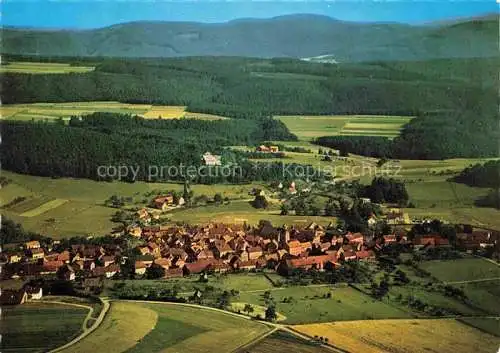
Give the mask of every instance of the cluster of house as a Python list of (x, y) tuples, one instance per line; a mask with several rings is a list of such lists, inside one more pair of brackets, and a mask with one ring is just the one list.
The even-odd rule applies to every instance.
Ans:
[(120, 258), (123, 250), (117, 245), (72, 245), (70, 248), (60, 252), (54, 251), (53, 248), (58, 245), (58, 241), (54, 241), (49, 245), (42, 246), (39, 241), (34, 240), (24, 243), (20, 243), (8, 244), (4, 246), (2, 254), (0, 256), (2, 264), (2, 271), (1, 275), (2, 279), (15, 279), (19, 278), (28, 279), (35, 279), (45, 275), (49, 275), (56, 276), (62, 279), (71, 281), (75, 280), (77, 273), (81, 273), (84, 277), (103, 277), (110, 278), (120, 271), (120, 264), (116, 260)]
[[(137, 246), (133, 266), (136, 275), (144, 275), (150, 266), (161, 266), (164, 270), (164, 278), (170, 278), (210, 272), (226, 272), (238, 270), (273, 269), (282, 274), (287, 274), (296, 269), (315, 269), (320, 271), (339, 267), (345, 261), (374, 261), (377, 252), (390, 244), (401, 244), (411, 246), (416, 249), (444, 247), (451, 246), (447, 239), (437, 234), (417, 236), (410, 241), (403, 230), (381, 237), (358, 233), (337, 234), (332, 223), (326, 227), (313, 223), (305, 227), (275, 227), (265, 221), (255, 228), (244, 225), (210, 224), (202, 226), (150, 226), (129, 228), (129, 234), (143, 241)], [(46, 275), (73, 282), (78, 276), (84, 289), (89, 290), (98, 287), (104, 278), (112, 278), (119, 272), (126, 259), (120, 246), (115, 244), (95, 245), (73, 245), (62, 251), (54, 251), (57, 241), (43, 246), (37, 239), (25, 243), (5, 244), (0, 255), (2, 270), (0, 275), (2, 280), (20, 278), (24, 280), (36, 279)], [(496, 246), (500, 237), (499, 233), (485, 230), (470, 230), (470, 232), (457, 234), (457, 244), (469, 251)], [(24, 288), (20, 291), (2, 291), (0, 300), (4, 303), (24, 301), (41, 297), (41, 288)]]
[(159, 220), (161, 216), (161, 213), (167, 211), (176, 207), (180, 207), (185, 205), (185, 199), (181, 196), (176, 199), (173, 194), (169, 193), (170, 194), (160, 195), (153, 198), (150, 205), (153, 210), (144, 207), (136, 211), (136, 215), (139, 220), (144, 223), (149, 223), (153, 220)]
[[(326, 227), (313, 223), (305, 227), (275, 227), (268, 223), (255, 228), (242, 225), (215, 224), (200, 226), (177, 226), (173, 227), (161, 226), (135, 228), (131, 234), (144, 240), (144, 245), (136, 247), (141, 255), (135, 260), (135, 273), (141, 275), (145, 273), (148, 267), (154, 264), (161, 266), (165, 271), (165, 278), (177, 277), (211, 271), (216, 272), (224, 272), (236, 270), (273, 269), (284, 275), (297, 268), (322, 270), (340, 266), (343, 261), (362, 260), (369, 261), (375, 259), (376, 252), (388, 245), (396, 243), (413, 247), (416, 249), (452, 246), (447, 239), (438, 234), (422, 235), (409, 240), (404, 230), (380, 237), (359, 233), (350, 233), (339, 235), (333, 230), (333, 224)], [(457, 234), (458, 242), (470, 250), (497, 245), (498, 234), (493, 235), (490, 231), (477, 230), (471, 233)]]
[(137, 251), (141, 254), (136, 260), (135, 265), (136, 274), (141, 275), (145, 273), (147, 268), (155, 264), (164, 268), (166, 277), (177, 277), (210, 271), (217, 272), (225, 272), (235, 270), (249, 270), (263, 268), (268, 268), (283, 272), (297, 268), (322, 270), (328, 267), (340, 266), (341, 260), (371, 259), (375, 258), (375, 253), (365, 245), (365, 237), (360, 233), (349, 233), (343, 236), (331, 235), (323, 226), (313, 223), (306, 227), (300, 228), (283, 226), (278, 229), (269, 224), (251, 228), (240, 225), (212, 224), (203, 226), (183, 227), (156, 226), (130, 229), (130, 234), (144, 240), (144, 245), (137, 247)]

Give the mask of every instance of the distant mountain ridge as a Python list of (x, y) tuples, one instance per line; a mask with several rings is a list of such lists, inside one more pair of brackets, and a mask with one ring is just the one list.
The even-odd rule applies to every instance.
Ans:
[(331, 60), (342, 62), (385, 60), (418, 60), (436, 58), (475, 57), (498, 56), (498, 14), (440, 24), (415, 26), (397, 23), (369, 23), (347, 22), (321, 15), (297, 14), (264, 19), (245, 18), (221, 23), (143, 21), (118, 24), (103, 28), (87, 30), (50, 30), (2, 28), (2, 54), (51, 56), (94, 56), (139, 57), (216, 56), (279, 57), (310, 58), (326, 56)]

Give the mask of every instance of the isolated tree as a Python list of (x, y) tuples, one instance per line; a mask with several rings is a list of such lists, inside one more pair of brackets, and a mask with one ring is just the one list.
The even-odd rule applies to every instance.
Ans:
[(265, 197), (266, 196), (258, 195), (257, 195), (253, 201), (252, 204), (253, 207), (259, 209), (264, 208), (264, 209), (268, 207), (268, 202)]
[(290, 208), (287, 204), (283, 203), (283, 205), (282, 203), (280, 207), (281, 211), (280, 214), (283, 215), (288, 215), (290, 210)]
[(163, 278), (165, 275), (165, 269), (161, 266), (156, 264), (152, 264), (151, 266), (146, 269), (145, 275), (147, 279), (156, 279)]
[(223, 200), (223, 198), (221, 194), (220, 193), (216, 193), (214, 196), (213, 200), (215, 204), (222, 204)]
[(253, 306), (247, 303), (248, 304), (245, 304), (243, 311), (249, 313), (247, 314), (252, 314), (250, 313), (254, 312), (254, 310)]
[(275, 321), (277, 318), (277, 314), (274, 306), (272, 305), (267, 308), (265, 312), (265, 319), (268, 321)]
[(264, 292), (263, 295), (264, 300), (269, 300), (271, 297), (271, 292), (267, 290), (267, 291)]
[(227, 307), (231, 304), (231, 295), (229, 291), (225, 290), (219, 297), (218, 300), (218, 307), (222, 309), (226, 308)]

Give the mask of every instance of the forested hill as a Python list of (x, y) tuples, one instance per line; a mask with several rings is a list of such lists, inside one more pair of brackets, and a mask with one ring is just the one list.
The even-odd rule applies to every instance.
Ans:
[(80, 31), (64, 30), (43, 30), (4, 28), (2, 32), (2, 54), (25, 54), (45, 56), (103, 56), (126, 57), (167, 57), (212, 55), (216, 56), (277, 57), (310, 58), (326, 55), (339, 62), (354, 62), (376, 60), (419, 60), (435, 58), (478, 57), (498, 56), (498, 16), (494, 15), (447, 24), (428, 26), (414, 26), (399, 24), (345, 22), (324, 16), (303, 14), (282, 16), (269, 19), (248, 19), (216, 24), (185, 22), (138, 22), (119, 24), (104, 28)]
[[(186, 105), (189, 111), (209, 113), (246, 120), (269, 121), (270, 115), (310, 115), (355, 114), (418, 116), (405, 126), (400, 137), (395, 140), (371, 143), (368, 151), (366, 142), (359, 143), (348, 137), (343, 138), (353, 149), (347, 152), (417, 159), (435, 159), (459, 157), (496, 157), (498, 153), (498, 61), (494, 59), (444, 59), (416, 62), (376, 62), (357, 64), (330, 64), (310, 63), (295, 59), (269, 59), (209, 57), (163, 59), (49, 58), (44, 60), (68, 62), (77, 65), (95, 66), (95, 71), (78, 74), (21, 74), (11, 73), (3, 75), (1, 96), (3, 104), (48, 102), (103, 101), (173, 105)], [(6, 61), (42, 60), (40, 58), (7, 56)]]
[(470, 186), (483, 187), (489, 187), (493, 188), (500, 189), (500, 159), (495, 161), (490, 161), (484, 164), (477, 164), (469, 167), (465, 169), (458, 175), (452, 179), (453, 181), (466, 184)]
[[(4, 104), (44, 102), (60, 102), (114, 100), (123, 102), (174, 105), (187, 105), (190, 111), (211, 113), (244, 118), (274, 114), (371, 114), (412, 115), (428, 111), (463, 111), (472, 97), (482, 97), (484, 104), (496, 104), (497, 90), (497, 59), (446, 59), (417, 62), (378, 62), (359, 64), (328, 64), (310, 63), (294, 59), (262, 59), (215, 57), (193, 57), (189, 58), (155, 59), (53, 58), (49, 60), (96, 66), (95, 71), (81, 74), (4, 74), (2, 78), (3, 89), (1, 98)], [(41, 60), (37, 58), (6, 56), (5, 61)]]
[(177, 173), (170, 175), (155, 175), (162, 180), (183, 180), (186, 176), (186, 170), (180, 171), (179, 165), (192, 168), (201, 166), (201, 155), (208, 151), (221, 154), (224, 165), (241, 162), (242, 173), (194, 173), (194, 182), (210, 183), (227, 181), (238, 182), (256, 180), (263, 180), (278, 169), (268, 168), (263, 164), (261, 170), (240, 159), (238, 153), (223, 148), (226, 146), (241, 144), (257, 144), (267, 140), (292, 140), (296, 139), (280, 121), (268, 118), (260, 120), (234, 120), (206, 121), (191, 119), (150, 120), (123, 114), (107, 113), (95, 113), (81, 117), (73, 117), (67, 126), (61, 121), (57, 123), (9, 121), (0, 121), (2, 136), (1, 164), (4, 169), (26, 174), (55, 177), (75, 177), (108, 180), (116, 179), (117, 175), (104, 176), (99, 168), (115, 167), (137, 168), (137, 174), (134, 178), (131, 173), (126, 176), (126, 181), (149, 180), (150, 167), (160, 170), (177, 167)]

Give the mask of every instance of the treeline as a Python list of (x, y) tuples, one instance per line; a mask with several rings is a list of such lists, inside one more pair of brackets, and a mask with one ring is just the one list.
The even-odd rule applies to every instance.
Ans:
[[(281, 122), (271, 119), (238, 121), (234, 120), (207, 121), (186, 119), (158, 120), (149, 120), (134, 116), (110, 113), (96, 113), (82, 117), (73, 117), (67, 125), (60, 123), (1, 121), (0, 125), (3, 133), (3, 146), (1, 154), (2, 168), (19, 173), (52, 177), (79, 177), (97, 180), (114, 180), (118, 179), (127, 181), (144, 180), (153, 181), (190, 179), (194, 182), (205, 183), (230, 182), (246, 182), (254, 180), (279, 180), (295, 177), (304, 172), (304, 167), (285, 166), (281, 163), (252, 163), (247, 161), (245, 157), (224, 147), (239, 144), (256, 144), (265, 140), (291, 140), (296, 139)], [(202, 166), (201, 156), (207, 151), (221, 155), (223, 165), (219, 167)]]
[(465, 158), (498, 157), (498, 141), (500, 137), (497, 114), (494, 110), (494, 105), (481, 106), (479, 102), (477, 106), (471, 106), (465, 111), (434, 113), (423, 114), (413, 119), (403, 128), (401, 135), (392, 140), (382, 137), (358, 136), (327, 136), (318, 138), (313, 142), (321, 146), (339, 149), (343, 154), (351, 153), (381, 158), (410, 159), (432, 159)]
[(320, 146), (338, 149), (341, 155), (346, 155), (350, 153), (380, 158), (388, 158), (392, 156), (392, 141), (385, 137), (373, 136), (325, 136), (317, 138), (312, 142)]
[(489, 161), (483, 164), (476, 164), (472, 166), (466, 168), (458, 175), (452, 178), (450, 180), (458, 183), (462, 183), (470, 186), (483, 187), (500, 188), (500, 160), (496, 160), (494, 161)]
[(466, 168), (458, 175), (450, 179), (450, 181), (461, 183), (471, 186), (477, 187), (492, 188), (486, 195), (480, 198), (475, 201), (476, 206), (483, 207), (491, 207), (500, 209), (500, 160), (494, 160), (481, 164), (479, 163)]

